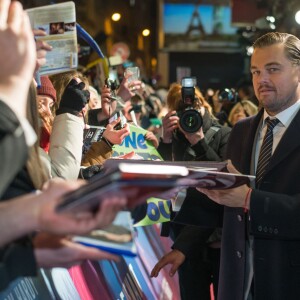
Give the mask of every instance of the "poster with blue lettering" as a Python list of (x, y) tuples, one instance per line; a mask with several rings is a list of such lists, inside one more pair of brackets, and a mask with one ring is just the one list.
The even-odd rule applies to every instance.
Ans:
[(134, 224), (135, 228), (137, 226), (147, 226), (159, 223), (167, 222), (170, 221), (170, 200), (165, 200), (157, 198), (152, 197), (147, 200), (147, 205), (146, 214), (144, 218), (138, 222)]
[(130, 134), (124, 139), (122, 144), (113, 146), (114, 154), (113, 152), (113, 157), (123, 155), (129, 153), (133, 151), (138, 155), (142, 157), (147, 160), (162, 160), (162, 158), (156, 149), (151, 142), (146, 140), (145, 137), (147, 130), (136, 126), (132, 124), (129, 124), (130, 128)]

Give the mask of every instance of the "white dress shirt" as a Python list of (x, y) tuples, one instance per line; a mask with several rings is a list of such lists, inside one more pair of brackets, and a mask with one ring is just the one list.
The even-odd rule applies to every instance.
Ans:
[(255, 174), (256, 172), (260, 149), (265, 135), (267, 130), (266, 122), (265, 121), (268, 116), (271, 119), (277, 118), (280, 122), (274, 127), (273, 132), (273, 141), (272, 154), (273, 154), (279, 143), (282, 137), (290, 124), (299, 110), (300, 108), (300, 98), (298, 101), (288, 108), (274, 116), (269, 116), (267, 112), (265, 110), (264, 112), (263, 121), (260, 129), (259, 132), (256, 145), (255, 158)]

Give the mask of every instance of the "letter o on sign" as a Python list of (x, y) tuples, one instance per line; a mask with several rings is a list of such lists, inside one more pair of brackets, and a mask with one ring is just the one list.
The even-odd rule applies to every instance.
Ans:
[(150, 202), (149, 204), (148, 202), (147, 211), (147, 216), (148, 216), (150, 220), (154, 222), (159, 220), (160, 216), (160, 212), (158, 206), (154, 203)]

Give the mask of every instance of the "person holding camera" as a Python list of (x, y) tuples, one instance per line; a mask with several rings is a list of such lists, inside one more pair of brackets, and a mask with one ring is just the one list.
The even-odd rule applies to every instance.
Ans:
[(216, 90), (214, 93), (211, 98), (211, 104), (213, 108), (213, 112), (219, 123), (222, 125), (230, 126), (228, 119), (229, 113), (230, 115), (231, 110), (238, 100), (238, 95), (235, 89), (233, 88), (222, 88), (224, 89)]
[[(172, 277), (178, 268), (181, 295), (182, 299), (210, 299), (210, 285), (213, 280), (215, 294), (216, 296), (220, 253), (220, 237), (217, 228), (222, 226), (223, 207), (217, 204), (212, 204), (208, 197), (193, 188), (188, 188), (183, 205), (194, 202), (201, 203), (201, 215), (206, 225), (205, 229), (193, 226), (193, 217), (199, 218), (199, 210), (196, 214), (191, 212), (189, 224), (185, 226), (174, 223), (181, 220), (180, 212), (175, 216), (175, 212), (171, 213), (172, 222), (163, 224), (162, 235), (170, 235), (175, 241), (172, 247), (173, 250), (160, 259), (152, 271), (151, 276), (156, 277), (161, 269), (168, 264), (172, 265), (169, 273)], [(167, 103), (169, 111), (163, 119), (163, 134), (158, 149), (164, 160), (183, 161), (223, 161), (225, 154), (230, 128), (221, 126), (213, 116), (211, 107), (205, 100), (199, 89), (195, 86), (195, 82), (183, 79), (183, 86), (176, 83), (171, 85), (167, 98)]]
[(88, 110), (88, 124), (95, 126), (106, 126), (108, 120), (115, 112), (117, 110), (124, 107), (125, 103), (131, 99), (135, 95), (135, 91), (139, 90), (141, 87), (141, 81), (137, 80), (130, 82), (128, 80), (125, 76), (121, 83), (119, 84), (115, 81), (110, 79), (106, 79), (105, 84), (101, 90), (101, 109)]

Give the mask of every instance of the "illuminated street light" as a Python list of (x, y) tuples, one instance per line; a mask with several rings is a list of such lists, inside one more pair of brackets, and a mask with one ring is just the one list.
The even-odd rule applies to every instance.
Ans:
[(121, 18), (121, 14), (119, 13), (114, 13), (111, 18), (112, 20), (116, 22), (120, 20)]
[(296, 22), (300, 25), (300, 10), (296, 12), (295, 17)]
[(150, 30), (149, 29), (145, 29), (142, 31), (142, 35), (145, 37), (149, 36), (150, 34)]

